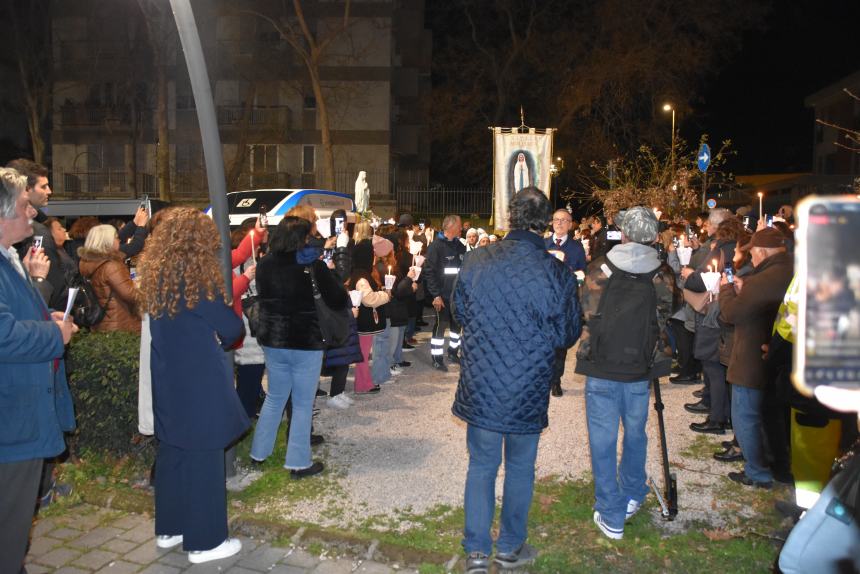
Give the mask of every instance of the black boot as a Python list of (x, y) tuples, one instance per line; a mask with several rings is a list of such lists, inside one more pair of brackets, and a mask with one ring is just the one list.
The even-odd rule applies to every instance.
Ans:
[(438, 356), (434, 356), (432, 361), (432, 365), (434, 369), (444, 372), (448, 372), (448, 369), (444, 362), (442, 358)]
[(457, 351), (451, 351), (449, 348), (448, 355), (449, 361), (452, 363), (459, 364), (460, 360), (459, 355)]
[(551, 392), (552, 396), (559, 397), (563, 396), (563, 392), (560, 384), (560, 380), (552, 383)]

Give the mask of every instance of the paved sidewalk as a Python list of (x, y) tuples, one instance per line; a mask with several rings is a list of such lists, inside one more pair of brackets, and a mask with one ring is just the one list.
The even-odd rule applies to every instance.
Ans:
[(236, 556), (203, 564), (192, 565), (180, 548), (165, 550), (156, 548), (154, 533), (154, 520), (148, 516), (101, 509), (86, 504), (71, 509), (61, 516), (38, 519), (33, 531), (26, 567), (29, 574), (52, 572), (71, 574), (98, 572), (112, 574), (141, 573), (149, 574), (210, 573), (253, 574), (263, 572), (273, 574), (347, 574), (353, 572), (367, 574), (393, 574), (397, 572), (417, 574), (417, 570), (399, 568), (395, 565), (387, 565), (371, 560), (375, 546), (369, 548), (366, 557), (327, 557), (324, 549), (322, 558), (300, 547), (275, 547), (263, 541), (241, 537), (243, 550)]

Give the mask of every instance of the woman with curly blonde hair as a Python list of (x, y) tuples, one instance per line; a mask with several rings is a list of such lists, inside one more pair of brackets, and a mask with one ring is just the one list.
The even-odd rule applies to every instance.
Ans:
[(219, 266), (218, 251), (220, 244), (214, 222), (203, 213), (191, 208), (174, 208), (165, 214), (148, 239), (138, 267), (140, 272), (142, 308), (150, 315), (152, 392), (156, 436), (159, 440), (155, 477), (155, 526), (157, 547), (168, 548), (182, 544), (193, 564), (232, 556), (241, 550), (241, 541), (227, 537), (227, 524), (224, 449), (249, 427), (249, 421), (233, 387), (233, 374), (225, 350), (233, 346), (244, 334), (243, 322), (229, 305)]

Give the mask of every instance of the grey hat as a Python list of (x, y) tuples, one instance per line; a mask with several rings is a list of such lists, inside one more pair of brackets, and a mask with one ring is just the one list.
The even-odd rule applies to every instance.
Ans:
[(657, 238), (659, 225), (653, 210), (645, 207), (638, 206), (629, 209), (620, 211), (614, 220), (626, 237), (631, 241), (642, 244), (652, 244)]
[(399, 219), (398, 226), (403, 227), (413, 227), (414, 223), (413, 217), (409, 214), (403, 213)]

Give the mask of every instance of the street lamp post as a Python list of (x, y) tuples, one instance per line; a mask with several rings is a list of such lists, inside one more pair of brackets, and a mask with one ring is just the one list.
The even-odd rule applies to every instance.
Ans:
[(663, 106), (663, 112), (671, 112), (671, 146), (670, 151), (672, 174), (674, 180), (675, 166), (675, 151), (674, 147), (675, 141), (675, 110), (673, 106), (667, 102)]

